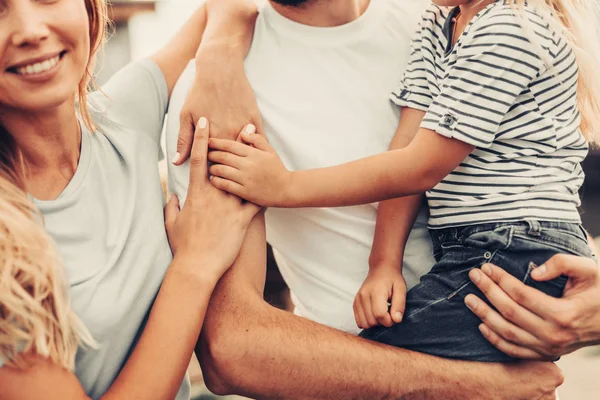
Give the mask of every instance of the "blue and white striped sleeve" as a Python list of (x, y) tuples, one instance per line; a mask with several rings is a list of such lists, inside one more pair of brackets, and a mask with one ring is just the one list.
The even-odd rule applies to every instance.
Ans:
[(411, 51), (408, 65), (399, 85), (390, 96), (391, 101), (402, 107), (407, 107), (423, 111), (427, 111), (433, 99), (429, 86), (427, 75), (429, 73), (426, 64), (425, 55), (423, 51), (423, 28), (425, 20), (422, 20), (411, 44)]
[(450, 66), (447, 75), (440, 86), (440, 94), (434, 99), (420, 127), (432, 130), (446, 137), (456, 139), (480, 148), (490, 147), (505, 116), (532, 82), (540, 75), (545, 66), (539, 54), (541, 49), (530, 42), (518, 16), (511, 12), (499, 11), (481, 19), (457, 49), (457, 56), (455, 64)]

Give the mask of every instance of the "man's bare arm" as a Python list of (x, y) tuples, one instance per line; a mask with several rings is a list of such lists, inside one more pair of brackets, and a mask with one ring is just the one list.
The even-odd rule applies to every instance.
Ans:
[(554, 388), (563, 381), (558, 368), (549, 363), (534, 363), (511, 365), (483, 364), (446, 360), (370, 342), (315, 323), (269, 306), (262, 298), (265, 276), (266, 254), (264, 218), (261, 214), (252, 222), (240, 255), (232, 268), (220, 281), (211, 300), (204, 325), (201, 345), (197, 351), (209, 389), (219, 394), (233, 393), (260, 399), (442, 399), (554, 399)]

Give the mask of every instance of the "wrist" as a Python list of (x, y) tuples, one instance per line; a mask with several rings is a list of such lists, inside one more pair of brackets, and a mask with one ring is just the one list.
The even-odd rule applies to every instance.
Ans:
[(369, 260), (369, 269), (372, 270), (391, 269), (399, 271), (402, 271), (402, 262), (403, 256), (397, 257), (376, 257), (371, 256)]
[(202, 40), (200, 48), (208, 46), (224, 49), (234, 54), (240, 54), (245, 57), (251, 40), (258, 11), (257, 7), (246, 0), (239, 0), (237, 1), (207, 0), (206, 6), (207, 12), (207, 25)]
[(291, 171), (287, 171), (288, 176), (286, 180), (287, 184), (283, 186), (283, 190), (281, 190), (281, 194), (277, 205), (275, 206), (285, 208), (293, 207), (296, 200), (297, 200), (295, 187), (297, 179), (297, 172)]
[(221, 277), (215, 270), (223, 270), (215, 268), (216, 264), (215, 261), (205, 257), (194, 257), (193, 255), (181, 252), (174, 257), (169, 269), (183, 275), (188, 279), (192, 280), (204, 287), (214, 288)]

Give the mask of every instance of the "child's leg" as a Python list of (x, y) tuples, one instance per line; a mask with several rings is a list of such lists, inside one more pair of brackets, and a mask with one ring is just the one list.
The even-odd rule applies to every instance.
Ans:
[(540, 265), (557, 253), (570, 253), (585, 256), (592, 256), (584, 235), (578, 225), (534, 222), (515, 224), (492, 224), (442, 231), (439, 240), (442, 251), (437, 264), (422, 278), (421, 283), (408, 292), (405, 316), (402, 322), (390, 328), (377, 327), (364, 331), (360, 336), (391, 345), (443, 357), (477, 361), (500, 362), (513, 361), (513, 359), (496, 349), (480, 334), (478, 327), (481, 322), (464, 304), (464, 296), (473, 293), (484, 299), (483, 295), (470, 281), (468, 275), (470, 270), (488, 262), (496, 264), (518, 278), (550, 295), (560, 297), (567, 279), (562, 277), (550, 282), (538, 283), (529, 278), (530, 262)]

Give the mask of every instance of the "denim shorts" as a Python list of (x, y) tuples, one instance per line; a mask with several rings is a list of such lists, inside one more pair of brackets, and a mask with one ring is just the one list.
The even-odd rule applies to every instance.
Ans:
[(471, 269), (478, 268), (485, 263), (492, 263), (502, 268), (526, 284), (554, 297), (561, 297), (567, 280), (565, 275), (548, 282), (536, 282), (530, 276), (532, 264), (541, 265), (553, 256), (560, 253), (595, 258), (588, 244), (586, 233), (580, 225), (556, 222), (527, 221), (512, 223), (493, 223), (429, 231), (433, 240), (434, 254), (437, 262), (430, 271), (421, 278), (421, 282), (407, 293), (405, 314), (402, 322), (389, 328), (378, 326), (363, 331), (359, 336), (390, 345), (446, 358), (490, 362), (506, 362), (515, 360), (496, 349), (483, 337), (478, 328), (482, 321), (464, 305), (464, 297), (473, 293), (483, 300), (487, 301), (482, 292), (470, 281), (468, 274)]

